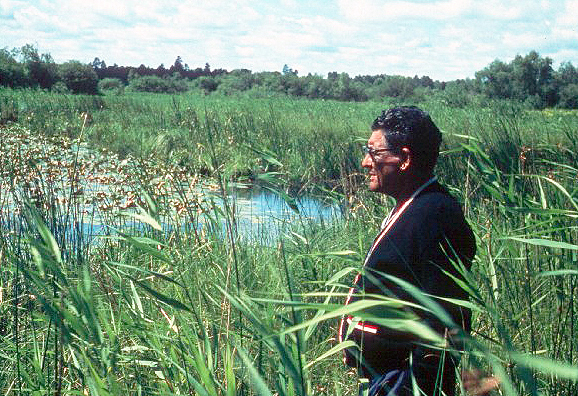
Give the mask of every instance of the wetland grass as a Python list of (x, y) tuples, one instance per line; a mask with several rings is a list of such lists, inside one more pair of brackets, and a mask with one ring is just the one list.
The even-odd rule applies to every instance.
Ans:
[[(59, 190), (31, 168), (29, 159), (17, 151), (3, 155), (0, 223), (5, 236), (0, 244), (0, 388), (4, 394), (83, 394), (314, 395), (356, 395), (355, 376), (344, 369), (334, 340), (337, 320), (344, 312), (343, 297), (389, 202), (363, 191), (356, 145), (381, 105), (282, 100), (245, 101), (240, 99), (149, 95), (104, 97), (102, 109), (89, 98), (30, 94), (26, 91), (0, 91), (7, 111), (19, 113), (1, 130), (4, 148), (12, 135), (48, 136), (72, 145), (83, 129), (82, 112), (90, 112), (92, 120), (82, 134), (91, 145), (118, 148), (115, 170), (125, 160), (123, 187), (134, 186), (135, 201), (144, 211), (120, 216), (127, 201), (109, 197), (95, 206), (109, 232), (95, 243), (79, 237), (78, 226), (85, 215), (76, 200), (59, 201), (62, 190), (71, 197), (74, 183), (64, 183)], [(467, 283), (474, 315), (474, 327), (461, 366), (491, 371), (502, 379), (501, 391), (508, 395), (576, 395), (578, 371), (575, 301), (578, 269), (577, 113), (528, 112), (503, 104), (490, 108), (449, 109), (435, 102), (423, 104), (443, 130), (446, 144), (437, 172), (463, 204), (478, 241), (478, 254)], [(235, 232), (238, 221), (234, 211), (214, 204), (229, 183), (243, 177), (275, 181), (270, 185), (289, 193), (307, 184), (346, 195), (348, 212), (342, 221), (314, 225), (304, 219), (273, 243), (247, 243)], [(215, 196), (192, 198), (180, 182), (210, 176), (217, 178)], [(444, 318), (435, 301), (416, 292), (419, 303)], [(364, 303), (381, 305), (384, 316), (376, 319), (388, 324), (388, 299)], [(22, 175), (34, 175), (34, 190)], [(365, 307), (347, 307), (363, 317)], [(210, 220), (198, 228), (201, 213)], [(84, 171), (80, 163), (71, 176)], [(226, 239), (220, 227), (226, 222)], [(160, 193), (165, 187), (176, 194)]]

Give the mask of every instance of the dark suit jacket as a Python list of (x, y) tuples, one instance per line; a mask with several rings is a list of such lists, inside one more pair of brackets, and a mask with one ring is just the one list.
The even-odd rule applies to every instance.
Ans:
[[(417, 195), (384, 236), (366, 259), (364, 275), (357, 280), (349, 303), (363, 298), (362, 294), (382, 294), (414, 302), (412, 297), (394, 282), (385, 278), (382, 274), (388, 274), (410, 283), (429, 295), (466, 300), (468, 295), (446, 272), (461, 279), (457, 265), (468, 271), (475, 253), (475, 238), (463, 215), (460, 205), (439, 183), (434, 182)], [(360, 348), (365, 371), (381, 373), (406, 366), (410, 352), (415, 351), (415, 338), (408, 334), (373, 324), (377, 329), (376, 333), (355, 329), (350, 333), (349, 338), (355, 340)], [(471, 314), (468, 309), (436, 300), (451, 316), (456, 324), (469, 332)], [(442, 335), (446, 327), (435, 317), (420, 310), (415, 311), (425, 323)], [(346, 363), (351, 366), (360, 367), (357, 348), (348, 348), (346, 352)], [(348, 325), (342, 320), (340, 334), (346, 334)]]

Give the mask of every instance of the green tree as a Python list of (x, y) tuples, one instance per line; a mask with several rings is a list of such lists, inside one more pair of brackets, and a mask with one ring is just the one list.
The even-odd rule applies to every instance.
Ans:
[(51, 55), (46, 53), (41, 55), (38, 54), (38, 49), (31, 44), (27, 44), (20, 49), (21, 57), (27, 71), (31, 86), (50, 89), (58, 79), (57, 65), (55, 63)]
[(0, 49), (0, 86), (19, 87), (28, 85), (28, 80), (24, 66), (16, 60), (12, 54), (5, 48)]
[(281, 85), (282, 85), (285, 93), (289, 95), (296, 96), (302, 96), (304, 93), (304, 85), (302, 80), (296, 74), (291, 71), (290, 73), (284, 74), (280, 77), (281, 81)]
[(556, 93), (557, 89), (555, 83), (552, 65), (552, 59), (547, 57), (543, 59), (536, 51), (532, 51), (524, 57), (517, 55), (511, 63), (512, 69), (512, 96), (516, 99), (523, 101), (532, 100), (536, 102), (537, 107), (551, 106), (555, 104), (557, 100)]
[(482, 70), (475, 73), (476, 78), (482, 88), (482, 92), (491, 98), (500, 98), (504, 99), (511, 98), (513, 89), (511, 80), (512, 74), (512, 67), (509, 65), (499, 60), (495, 60), (488, 66)]
[(351, 95), (350, 84), (351, 80), (348, 73), (340, 73), (338, 78), (334, 87), (334, 92), (335, 98), (341, 100), (345, 101), (350, 99)]
[[(559, 80), (552, 67), (552, 59), (547, 57), (543, 58), (535, 50), (524, 56), (518, 55), (508, 64), (496, 59), (487, 67), (476, 73), (476, 79), (483, 93), (491, 98), (516, 99), (536, 108), (556, 105), (560, 88)], [(571, 74), (572, 70), (568, 67), (567, 73)]]
[(569, 62), (563, 62), (556, 73), (555, 72), (555, 77), (558, 82), (558, 84), (562, 87), (572, 84), (578, 84), (578, 70)]
[(247, 69), (235, 69), (222, 78), (218, 88), (218, 91), (224, 94), (228, 95), (232, 94), (236, 92), (241, 92), (246, 91), (252, 88), (254, 84), (254, 77), (251, 71)]
[(334, 98), (339, 100), (346, 101), (352, 101), (366, 100), (367, 98), (363, 91), (360, 83), (353, 80), (349, 77), (348, 73), (340, 73), (338, 77), (333, 84), (334, 94)]
[[(182, 56), (177, 56), (177, 57), (173, 65), (168, 70), (169, 74), (173, 75), (178, 72), (179, 76), (183, 76), (185, 71), (189, 69), (188, 65), (184, 65), (183, 61), (181, 57)], [(140, 72), (141, 75), (150, 74), (148, 73)]]
[(578, 84), (569, 84), (561, 89), (560, 93), (559, 106), (563, 108), (570, 109), (578, 109)]
[(291, 74), (296, 76), (298, 75), (298, 71), (291, 68), (286, 64), (283, 67), (282, 71), (283, 75), (286, 75)]
[(319, 75), (308, 75), (305, 79), (305, 94), (307, 97), (315, 99), (320, 98), (329, 98), (331, 93), (331, 88), (328, 80)]
[(76, 94), (80, 93), (89, 94), (98, 94), (98, 77), (92, 66), (92, 65), (83, 64), (78, 61), (73, 60), (60, 65), (59, 65), (58, 70), (61, 80), (71, 92)]
[(97, 71), (100, 69), (106, 69), (106, 64), (104, 60), (100, 60), (100, 58), (96, 56), (91, 64), (93, 68)]
[(465, 80), (459, 79), (457, 80), (448, 82), (444, 85), (444, 89), (436, 92), (436, 96), (439, 98), (448, 106), (456, 108), (462, 108), (470, 104), (471, 104), (472, 98), (476, 95), (475, 82), (468, 79)]
[(138, 76), (131, 78), (128, 87), (132, 91), (142, 92), (173, 93), (184, 92), (188, 90), (188, 87), (185, 80), (181, 78), (179, 73), (177, 72), (171, 77), (165, 78), (161, 78), (157, 76), (146, 76), (138, 77)]
[(379, 86), (378, 91), (379, 97), (393, 97), (401, 99), (407, 99), (413, 95), (415, 86), (414, 87), (413, 79), (407, 77), (399, 76), (384, 76), (383, 80)]
[(214, 77), (210, 76), (200, 76), (196, 81), (196, 82), (200, 88), (204, 90), (205, 93), (210, 93), (218, 89), (219, 83)]
[(285, 93), (285, 91), (282, 82), (282, 74), (276, 70), (275, 72), (263, 72), (259, 73), (259, 81), (262, 87), (266, 90), (273, 93)]
[(559, 87), (559, 100), (558, 105), (563, 108), (574, 109), (578, 108), (578, 69), (573, 66), (571, 62), (563, 62), (555, 74), (555, 78), (557, 82), (557, 86)]
[(98, 82), (98, 88), (99, 92), (103, 93), (107, 93), (122, 94), (124, 91), (124, 85), (120, 79), (116, 78), (104, 78)]

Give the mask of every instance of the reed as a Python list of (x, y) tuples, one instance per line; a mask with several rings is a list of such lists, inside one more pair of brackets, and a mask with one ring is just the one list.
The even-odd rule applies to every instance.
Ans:
[[(149, 95), (109, 96), (99, 99), (24, 91), (1, 90), (2, 119), (12, 123), (2, 128), (0, 223), (5, 236), (0, 243), (0, 387), (4, 394), (83, 394), (316, 395), (356, 394), (355, 376), (340, 364), (340, 346), (334, 342), (337, 319), (347, 311), (388, 324), (400, 312), (390, 299), (373, 300), (343, 308), (343, 296), (390, 201), (363, 191), (356, 145), (366, 138), (367, 123), (379, 112), (379, 103), (353, 104), (320, 101), (256, 100)], [(445, 133), (445, 146), (437, 172), (463, 204), (478, 241), (478, 255), (466, 283), (474, 313), (474, 330), (462, 359), (463, 368), (477, 367), (500, 375), (504, 394), (575, 394), (578, 375), (575, 296), (578, 259), (576, 114), (568, 112), (526, 112), (501, 102), (490, 108), (447, 109), (435, 101), (423, 104)], [(346, 215), (338, 222), (316, 224), (301, 216), (276, 240), (263, 233), (259, 242), (242, 239), (234, 201), (227, 196), (228, 185), (245, 178), (263, 181), (292, 204), (295, 190), (313, 185), (318, 193), (345, 201)], [(113, 170), (120, 184), (89, 213), (74, 196), (78, 178)], [(61, 159), (69, 179), (52, 179), (40, 170), (65, 147), (81, 148), (81, 141), (109, 150), (84, 166), (82, 156)], [(192, 196), (188, 187), (206, 177), (214, 177), (216, 190)], [(435, 301), (403, 284), (423, 306), (445, 318)], [(103, 235), (93, 240), (82, 229), (90, 221), (104, 224)], [(18, 147), (14, 136), (26, 136), (40, 147), (31, 151)], [(429, 332), (408, 322), (408, 331)], [(94, 165), (104, 161), (113, 165), (101, 169)], [(381, 306), (379, 317), (367, 307)]]

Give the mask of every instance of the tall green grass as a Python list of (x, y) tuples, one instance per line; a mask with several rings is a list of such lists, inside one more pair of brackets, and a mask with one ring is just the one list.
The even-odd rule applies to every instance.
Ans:
[[(365, 192), (357, 152), (358, 140), (367, 138), (367, 126), (382, 106), (378, 103), (352, 104), (319, 101), (249, 100), (227, 98), (143, 95), (95, 98), (22, 91), (1, 91), (4, 112), (17, 111), (5, 133), (27, 130), (37, 134), (74, 139), (81, 135), (93, 145), (133, 156), (186, 165), (192, 174), (217, 180), (217, 195), (224, 196), (229, 183), (242, 177), (264, 180), (283, 194), (311, 186), (346, 201), (345, 219), (329, 224), (314, 224), (303, 219), (275, 243), (247, 243), (239, 236), (233, 202), (219, 207), (209, 197), (180, 219), (170, 215), (169, 203), (150, 186), (150, 174), (134, 170), (142, 180), (140, 224), (107, 213), (108, 235), (90, 243), (78, 232), (82, 214), (71, 200), (63, 204), (51, 198), (56, 192), (38, 176), (41, 194), (32, 194), (15, 177), (29, 161), (16, 156), (2, 162), (2, 174), (8, 181), (0, 214), (2, 228), (0, 288), (0, 387), (4, 394), (74, 394), (323, 395), (356, 395), (355, 374), (343, 368), (335, 338), (337, 319), (346, 312), (388, 324), (399, 315), (399, 303), (383, 298), (343, 308), (344, 295), (390, 201)], [(576, 394), (578, 374), (575, 304), (578, 263), (576, 113), (528, 112), (503, 103), (487, 108), (450, 109), (434, 102), (422, 104), (444, 132), (445, 144), (437, 173), (463, 203), (478, 242), (478, 254), (466, 284), (475, 318), (472, 336), (463, 335), (467, 348), (461, 359), (463, 369), (478, 367), (501, 376), (504, 394)], [(427, 309), (446, 320), (436, 301), (402, 284)], [(405, 317), (407, 329), (439, 343), (425, 328), (416, 327), (411, 316)], [(178, 173), (173, 173), (174, 189), (179, 190)], [(93, 117), (90, 125), (80, 113), (87, 112)], [(199, 211), (209, 218), (201, 227)]]

